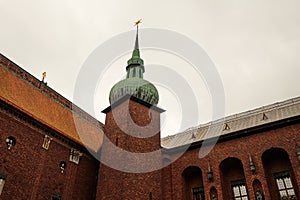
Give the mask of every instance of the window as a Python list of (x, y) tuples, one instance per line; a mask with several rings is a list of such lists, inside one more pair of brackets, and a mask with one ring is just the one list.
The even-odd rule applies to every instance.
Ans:
[(296, 199), (295, 192), (292, 183), (290, 175), (291, 174), (287, 171), (283, 172), (282, 172), (274, 174), (274, 178), (275, 178), (279, 194), (282, 200), (283, 199)]
[(118, 146), (118, 144), (119, 138), (117, 136), (116, 140), (115, 144), (116, 142), (116, 146)]
[(69, 159), (70, 161), (75, 163), (78, 164), (79, 164), (79, 160), (82, 155), (82, 153), (80, 151), (73, 149), (70, 150), (70, 155)]
[(244, 180), (240, 180), (238, 181), (234, 181), (231, 183), (233, 195), (235, 200), (248, 200), (248, 196), (245, 182)]
[(196, 188), (192, 188), (192, 190), (193, 200), (204, 200), (204, 191), (203, 187), (198, 187)]
[(2, 193), (5, 182), (6, 175), (2, 174), (0, 174), (0, 196), (1, 194)]
[(136, 68), (134, 68), (133, 71), (133, 77), (137, 76), (136, 75)]
[(52, 139), (52, 138), (47, 135), (45, 135), (44, 138), (42, 146), (44, 149), (48, 150), (50, 143)]
[(61, 200), (62, 198), (62, 196), (58, 194), (54, 193), (52, 195), (52, 200)]
[(65, 171), (67, 166), (66, 163), (67, 162), (61, 161), (59, 165), (61, 172), (61, 173), (65, 173), (63, 172)]
[(17, 145), (16, 144), (16, 139), (12, 136), (8, 136), (5, 141), (7, 145), (9, 151), (13, 146)]

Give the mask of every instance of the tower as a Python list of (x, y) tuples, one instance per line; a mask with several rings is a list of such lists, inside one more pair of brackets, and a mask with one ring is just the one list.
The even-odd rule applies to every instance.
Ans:
[(164, 111), (156, 106), (159, 99), (158, 91), (153, 84), (143, 79), (143, 73), (145, 72), (144, 63), (140, 56), (138, 36), (138, 23), (134, 49), (132, 53), (132, 57), (128, 60), (126, 70), (127, 74), (125, 79), (120, 81), (113, 86), (110, 92), (109, 99), (111, 105), (103, 111), (106, 115), (104, 131), (105, 135), (103, 142), (101, 153), (101, 160), (98, 178), (97, 196), (96, 200), (109, 199), (161, 199), (161, 171), (158, 169), (161, 164), (160, 145), (160, 113)]

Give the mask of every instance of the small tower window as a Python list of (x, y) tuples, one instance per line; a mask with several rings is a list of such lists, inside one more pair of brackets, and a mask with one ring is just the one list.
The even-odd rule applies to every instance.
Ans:
[(115, 144), (116, 142), (116, 146), (118, 146), (118, 144), (119, 138), (117, 136), (116, 140)]
[(137, 76), (136, 75), (136, 68), (134, 68), (133, 71), (133, 77)]
[(79, 164), (80, 156), (81, 158), (82, 154), (80, 151), (73, 149), (72, 150), (71, 148), (70, 153), (69, 161), (73, 162), (77, 164)]
[(44, 138), (43, 142), (42, 147), (43, 148), (47, 150), (48, 150), (48, 149), (50, 145), (50, 141), (51, 143), (52, 138), (47, 135), (45, 135)]

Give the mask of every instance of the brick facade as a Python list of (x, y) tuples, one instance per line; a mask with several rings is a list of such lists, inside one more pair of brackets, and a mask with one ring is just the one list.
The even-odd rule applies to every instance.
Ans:
[[(171, 164), (158, 172), (161, 174), (160, 183), (160, 195), (151, 197), (155, 199), (193, 199), (191, 191), (192, 188), (202, 187), (205, 199), (210, 199), (214, 195), (220, 199), (233, 199), (232, 185), (235, 181), (244, 180), (249, 199), (255, 199), (255, 194), (258, 189), (263, 193), (265, 199), (280, 199), (277, 187), (273, 175), (275, 172), (290, 171), (292, 182), (297, 196), (299, 192), (300, 175), (299, 177), (300, 163), (297, 157), (296, 150), (296, 146), (299, 145), (300, 119), (298, 115), (297, 117), (266, 124), (220, 137), (217, 143), (212, 149), (208, 155), (203, 158), (199, 158), (199, 151), (202, 143), (192, 145), (181, 157)], [(99, 175), (103, 180), (99, 180), (98, 191), (99, 199), (147, 199), (146, 195), (151, 185), (151, 181), (156, 182), (159, 180), (159, 175), (149, 182), (142, 176), (148, 176), (145, 174), (133, 175), (126, 173), (117, 171), (103, 165), (101, 165)], [(125, 134), (115, 122), (111, 112), (107, 112), (105, 131), (111, 142), (115, 144), (116, 138), (119, 137), (118, 143), (119, 147), (131, 152), (144, 152), (156, 150), (157, 142), (153, 143), (151, 137), (145, 141)], [(144, 126), (149, 122), (149, 111), (142, 105), (134, 101), (129, 100), (129, 103), (124, 103), (113, 109), (116, 109), (116, 116), (124, 115), (127, 104), (129, 106), (130, 114), (134, 121), (139, 123)], [(273, 157), (285, 158), (272, 163), (272, 167), (268, 166), (269, 160), (262, 155), (274, 150)], [(176, 149), (165, 150), (162, 156), (162, 162), (166, 159), (167, 161), (176, 155)], [(213, 180), (208, 180), (208, 164), (213, 174)], [(251, 172), (250, 166), (250, 156), (256, 170)], [(124, 182), (128, 183), (119, 188), (114, 186), (124, 184)], [(128, 125), (125, 120), (121, 126)], [(201, 147), (210, 149), (209, 145)], [(103, 188), (108, 184), (110, 184), (104, 191)], [(111, 176), (119, 178), (111, 180)], [(286, 158), (280, 154), (287, 154)], [(105, 197), (101, 196), (103, 194), (109, 194)], [(142, 185), (147, 182), (146, 188)], [(103, 146), (103, 152), (105, 149), (105, 142)], [(128, 119), (128, 115), (122, 119)], [(138, 182), (142, 179), (144, 182)], [(107, 149), (108, 152), (113, 150)]]
[[(255, 199), (255, 192), (253, 189), (253, 185), (255, 180), (260, 182), (266, 199), (280, 199), (277, 190), (277, 186), (273, 184), (271, 188), (268, 184), (266, 178), (272, 179), (273, 178), (271, 174), (266, 174), (265, 171), (268, 171), (268, 166), (263, 164), (262, 155), (268, 150), (278, 148), (284, 150), (288, 155), (291, 165), (291, 170), (294, 177), (294, 185), (297, 193), (299, 196), (300, 180), (300, 162), (297, 157), (296, 152), (296, 145), (299, 145), (300, 137), (299, 133), (300, 129), (299, 118), (292, 124), (290, 124), (283, 127), (269, 127), (270, 130), (258, 131), (252, 134), (225, 141), (220, 140), (206, 157), (199, 159), (199, 148), (188, 150), (183, 156), (173, 163), (169, 169), (172, 176), (172, 194), (170, 199), (184, 199), (185, 193), (191, 191), (186, 191), (183, 174), (184, 170), (190, 166), (196, 166), (201, 169), (203, 176), (203, 185), (206, 199), (210, 199), (210, 189), (214, 187), (218, 193), (218, 199), (233, 199), (230, 186), (230, 180), (236, 180), (241, 179), (239, 170), (231, 171), (229, 175), (230, 179), (228, 181), (224, 180), (221, 164), (226, 158), (235, 158), (241, 161), (243, 168), (241, 170), (244, 174), (247, 187), (248, 195), (250, 199)], [(213, 172), (214, 180), (210, 182), (207, 178), (208, 166), (208, 162), (209, 162)], [(249, 153), (251, 155), (257, 172), (252, 173), (249, 166)], [(278, 162), (276, 166), (272, 166), (278, 168), (277, 171), (285, 170), (287, 163)], [(230, 168), (235, 166), (226, 166)]]
[[(105, 126), (77, 107), (40, 81), (1, 55), (0, 60), (0, 80), (0, 152), (0, 177), (5, 176), (5, 183), (0, 199), (50, 199), (53, 194), (61, 195), (63, 199), (78, 200), (103, 199), (147, 199), (155, 200), (159, 199), (170, 200), (184, 199), (191, 200), (204, 198), (210, 200), (213, 196), (224, 200), (233, 199), (233, 187), (244, 184), (249, 199), (255, 199), (255, 193), (259, 190), (263, 192), (265, 199), (280, 200), (275, 177), (290, 177), (297, 199), (300, 199), (300, 149), (297, 156), (297, 149), (300, 145), (300, 114), (264, 123), (261, 119), (257, 120), (258, 125), (239, 130), (235, 130), (227, 134), (221, 135), (217, 143), (205, 158), (199, 158), (199, 148), (210, 149), (209, 143), (205, 144), (200, 140), (193, 142), (183, 155), (175, 161), (162, 169), (156, 167), (169, 162), (178, 154), (177, 147), (161, 150), (160, 127), (160, 114), (163, 110), (132, 97), (125, 97), (106, 109), (106, 119)], [(79, 150), (82, 154), (79, 164), (68, 161), (71, 149)], [(52, 138), (48, 149), (41, 148), (46, 134)], [(16, 139), (16, 144), (9, 150), (6, 140), (10, 135)], [(157, 151), (156, 157), (146, 158), (138, 155)], [(79, 136), (77, 127), (74, 123), (74, 115), (80, 128), (87, 134)], [(101, 164), (85, 147), (95, 154), (99, 154), (101, 149)], [(59, 165), (63, 161), (68, 165), (62, 173)], [(138, 173), (137, 168), (156, 170)], [(250, 169), (250, 157), (255, 167), (255, 171)], [(209, 167), (213, 175), (213, 179), (208, 179)], [(105, 134), (102, 145), (103, 130)], [(238, 120), (233, 123), (238, 124)]]
[[(1, 177), (5, 175), (5, 183), (0, 198), (4, 200), (33, 199), (50, 199), (55, 194), (63, 199), (94, 199), (96, 195), (97, 176), (99, 167), (99, 163), (97, 159), (93, 157), (85, 147), (88, 147), (91, 152), (96, 151), (100, 148), (102, 140), (101, 135), (102, 124), (40, 81), (2, 55), (0, 55), (0, 126), (0, 149), (2, 153), (0, 155), (0, 171)], [(82, 155), (78, 164), (69, 161), (70, 151), (72, 148), (80, 151)], [(16, 145), (9, 149), (5, 139), (12, 136), (16, 141)], [(45, 135), (48, 135), (51, 139), (48, 150), (42, 147)], [(88, 132), (87, 137), (79, 136), (78, 130), (83, 129)], [(63, 160), (66, 164), (66, 168), (62, 174), (60, 164)], [(83, 141), (88, 144), (84, 146)]]
[[(0, 199), (50, 199), (53, 193), (59, 194), (65, 199), (93, 199), (95, 196), (96, 180), (98, 169), (98, 161), (91, 156), (83, 147), (61, 136), (57, 133), (53, 136), (53, 130), (34, 120), (25, 114), (18, 111), (2, 102), (0, 112), (0, 122), (1, 126), (0, 133), (0, 148), (1, 152), (0, 161), (0, 173), (6, 175), (6, 181)], [(69, 161), (69, 154), (71, 148), (79, 149), (84, 152), (80, 159), (80, 163), (78, 165)], [(43, 141), (45, 133), (53, 137), (48, 150), (42, 148)], [(16, 140), (16, 144), (9, 151), (5, 141), (8, 136), (13, 136)], [(59, 165), (61, 161), (64, 161), (68, 164), (63, 174), (61, 171)]]
[[(152, 109), (148, 107), (130, 99), (119, 100), (119, 105), (112, 105), (110, 108), (106, 109), (105, 135), (107, 136), (107, 141), (105, 138), (102, 146), (102, 152), (101, 157), (111, 163), (113, 162), (119, 165), (125, 171), (119, 171), (111, 168), (111, 167), (101, 163), (99, 173), (97, 199), (129, 199), (151, 199), (156, 200), (161, 199), (162, 194), (161, 189), (161, 171), (159, 170), (151, 171), (147, 173), (137, 173), (139, 169), (147, 168), (151, 168), (151, 165), (157, 165), (157, 162), (161, 162), (160, 155), (158, 159), (152, 158), (140, 158), (141, 153), (147, 153), (159, 150), (160, 148), (160, 112), (155, 109)], [(126, 172), (126, 169), (134, 168), (137, 167), (136, 173)], [(121, 148), (123, 152), (117, 153), (117, 148)], [(144, 138), (140, 138), (148, 134), (152, 136)], [(130, 153), (140, 153), (137, 156)], [(142, 132), (140, 132), (140, 126), (142, 126)]]

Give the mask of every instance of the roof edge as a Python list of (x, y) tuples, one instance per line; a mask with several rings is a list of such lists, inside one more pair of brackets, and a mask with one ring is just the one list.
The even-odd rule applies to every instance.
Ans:
[(158, 107), (154, 105), (150, 104), (149, 103), (137, 98), (138, 97), (131, 96), (133, 95), (126, 94), (126, 95), (122, 97), (111, 105), (106, 108), (101, 112), (106, 114), (112, 110), (112, 108), (114, 108), (118, 106), (124, 102), (129, 99), (134, 101), (143, 105), (160, 113), (166, 112), (165, 111), (165, 110)]
[(0, 65), (2, 66), (10, 72), (22, 80), (26, 82), (38, 90), (43, 94), (54, 100), (54, 101), (63, 106), (67, 109), (74, 112), (84, 119), (97, 126), (99, 125), (103, 127), (105, 125), (99, 121), (82, 109), (63, 96), (47, 85), (25, 70), (18, 65), (2, 54), (0, 52)]

